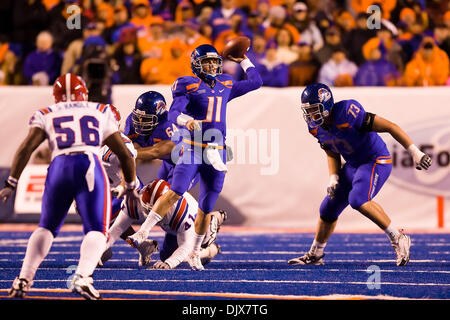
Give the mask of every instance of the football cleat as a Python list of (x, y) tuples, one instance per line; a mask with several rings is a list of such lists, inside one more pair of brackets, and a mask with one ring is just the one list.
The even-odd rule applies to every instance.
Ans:
[(143, 244), (146, 239), (147, 241), (148, 233), (142, 231), (138, 231), (132, 235), (127, 237), (126, 240), (131, 246), (137, 249), (139, 246)]
[(33, 281), (29, 281), (24, 278), (22, 278), (16, 277), (13, 282), (12, 286), (8, 293), (10, 298), (24, 298), (25, 296), (28, 292), (33, 283)]
[(192, 270), (199, 271), (205, 270), (204, 269), (204, 267), (201, 262), (200, 256), (198, 252), (193, 252), (188, 256), (187, 261), (190, 266)]
[(80, 295), (87, 300), (102, 300), (102, 298), (99, 292), (95, 289), (93, 285), (93, 281), (92, 277), (83, 277), (79, 274), (75, 274), (71, 284), (71, 288), (73, 293), (76, 293)]
[(323, 259), (324, 255), (318, 256), (313, 255), (308, 252), (306, 254), (300, 257), (292, 259), (288, 261), (288, 264), (293, 265), (323, 265), (324, 263)]
[(137, 249), (139, 253), (139, 261), (138, 265), (141, 266), (145, 266), (149, 264), (151, 260), (151, 255), (158, 250), (158, 242), (155, 240), (145, 240), (142, 244), (137, 247)]
[(98, 266), (103, 266), (110, 258), (111, 260), (112, 254), (113, 256), (112, 250), (113, 249), (109, 248), (105, 250), (100, 259), (98, 263)]
[(204, 266), (211, 262), (211, 261), (217, 254), (221, 253), (220, 246), (215, 243), (212, 243), (211, 245), (206, 248), (202, 248), (199, 253), (202, 265)]
[(395, 251), (396, 255), (396, 265), (398, 266), (402, 266), (406, 265), (409, 261), (410, 257), (410, 251), (411, 241), (410, 237), (404, 234), (403, 230), (399, 230), (400, 234), (399, 235), (391, 244)]
[(219, 209), (218, 214), (212, 214), (211, 217), (211, 221), (208, 229), (206, 233), (203, 241), (201, 246), (202, 248), (206, 248), (210, 246), (217, 238), (218, 232), (220, 229), (220, 227), (227, 218), (227, 214), (225, 210), (220, 210)]

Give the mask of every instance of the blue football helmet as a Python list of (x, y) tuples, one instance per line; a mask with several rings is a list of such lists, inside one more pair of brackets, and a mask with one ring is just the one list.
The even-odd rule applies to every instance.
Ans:
[(140, 95), (137, 99), (132, 114), (132, 121), (135, 132), (141, 135), (151, 135), (153, 131), (156, 127), (160, 121), (167, 117), (167, 112), (166, 103), (165, 99), (163, 95), (155, 91), (149, 91)]
[(301, 106), (303, 113), (304, 118), (307, 123), (312, 126), (318, 126), (322, 125), (324, 121), (331, 113), (334, 103), (333, 95), (330, 89), (327, 85), (320, 83), (316, 83), (307, 86), (302, 93), (301, 98)]
[[(222, 74), (223, 70), (223, 59), (214, 47), (208, 44), (198, 46), (192, 53), (191, 56), (191, 68), (193, 73), (201, 79), (209, 83), (213, 81), (216, 77), (218, 75)], [(215, 72), (208, 72), (203, 70), (202, 63), (203, 59), (215, 59), (217, 64), (217, 68), (216, 68)]]

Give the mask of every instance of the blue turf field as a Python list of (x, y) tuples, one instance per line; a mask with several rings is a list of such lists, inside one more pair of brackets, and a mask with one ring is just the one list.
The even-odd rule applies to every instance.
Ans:
[[(394, 259), (394, 252), (384, 234), (333, 234), (326, 248), (325, 266), (289, 266), (286, 261), (308, 250), (314, 234), (282, 233), (259, 233), (225, 232), (221, 231), (217, 242), (223, 251), (201, 272), (191, 271), (185, 263), (174, 270), (154, 270), (137, 267), (137, 251), (120, 239), (113, 248), (114, 254), (112, 259), (94, 273), (94, 284), (105, 299), (316, 299), (391, 299), (395, 298), (432, 299), (450, 299), (450, 234), (412, 234), (411, 260), (406, 267), (396, 267)], [(77, 263), (82, 232), (61, 232), (56, 239), (47, 258), (42, 264), (36, 275), (33, 288), (27, 297), (38, 299), (79, 299), (67, 289)], [(0, 300), (5, 298), (15, 276), (19, 274), (30, 232), (0, 232)], [(162, 242), (162, 233), (154, 232), (151, 237)]]

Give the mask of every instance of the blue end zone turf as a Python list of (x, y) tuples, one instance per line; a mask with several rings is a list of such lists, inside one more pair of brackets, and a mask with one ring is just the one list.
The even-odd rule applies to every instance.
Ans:
[[(191, 271), (185, 262), (174, 270), (155, 270), (138, 267), (138, 253), (120, 238), (113, 247), (113, 256), (103, 267), (97, 268), (94, 274), (94, 285), (101, 293), (104, 299), (187, 299), (191, 300), (230, 299), (402, 299), (450, 299), (450, 234), (412, 234), (411, 260), (407, 266), (399, 267), (395, 266), (395, 254), (385, 234), (333, 234), (325, 250), (325, 266), (291, 266), (286, 263), (289, 259), (301, 255), (308, 250), (314, 234), (256, 234), (221, 232), (217, 240), (222, 252), (201, 272)], [(44, 299), (78, 299), (68, 288), (79, 258), (79, 249), (82, 238), (82, 232), (61, 232), (54, 242), (49, 254), (37, 272), (34, 284), (27, 298)], [(19, 274), (30, 232), (0, 232), (0, 299), (5, 299), (14, 278)], [(162, 242), (162, 233), (151, 233), (149, 237)], [(158, 260), (158, 254), (154, 254), (153, 259)]]

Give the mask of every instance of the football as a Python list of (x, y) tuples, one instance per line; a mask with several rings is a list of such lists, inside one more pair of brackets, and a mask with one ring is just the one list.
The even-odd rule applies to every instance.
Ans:
[(243, 58), (245, 53), (249, 50), (250, 46), (250, 42), (251, 43), (249, 38), (244, 36), (240, 36), (230, 40), (225, 46), (223, 50), (222, 55), (224, 58), (228, 58), (229, 55), (236, 58)]

